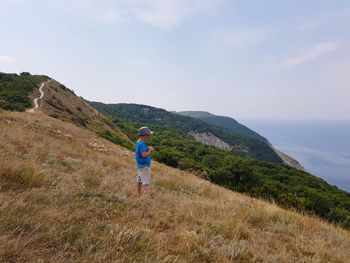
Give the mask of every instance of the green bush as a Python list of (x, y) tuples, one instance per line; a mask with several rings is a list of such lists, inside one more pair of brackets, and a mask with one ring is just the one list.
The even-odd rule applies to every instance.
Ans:
[(13, 111), (25, 111), (26, 108), (32, 107), (32, 100), (28, 96), (34, 89), (39, 87), (40, 83), (41, 83), (49, 78), (45, 76), (34, 76), (27, 72), (24, 72), (19, 75), (15, 74), (0, 73), (0, 108), (3, 109)]
[(99, 135), (104, 138), (114, 143), (122, 146), (131, 150), (132, 148), (133, 150), (133, 145), (128, 141), (121, 139), (119, 136), (112, 134), (113, 133), (107, 130), (104, 130), (100, 132), (99, 131)]

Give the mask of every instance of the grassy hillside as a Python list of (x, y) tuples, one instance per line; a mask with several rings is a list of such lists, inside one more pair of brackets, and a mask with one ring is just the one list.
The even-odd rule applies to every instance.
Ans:
[(49, 78), (45, 76), (31, 75), (29, 73), (13, 74), (9, 74), (0, 72), (0, 109), (12, 110), (17, 111), (25, 111), (25, 109), (32, 107), (32, 99), (30, 95), (39, 87), (41, 83)]
[[(281, 205), (316, 214), (321, 217), (340, 224), (346, 228), (350, 228), (350, 194), (343, 191), (308, 173), (282, 164), (257, 161), (241, 157), (231, 152), (222, 150), (196, 142), (192, 137), (175, 128), (171, 129), (170, 115), (163, 113), (153, 122), (127, 122), (114, 117), (114, 121), (132, 140), (136, 141), (137, 128), (142, 125), (151, 124), (151, 128), (156, 131), (151, 142), (157, 150), (154, 155), (155, 159), (170, 166), (195, 172), (204, 178), (233, 190), (247, 193), (253, 196), (275, 201)], [(122, 106), (123, 116), (130, 116), (131, 120), (139, 120), (140, 113), (133, 111), (127, 112), (129, 108)], [(151, 113), (152, 118), (156, 117), (155, 113)], [(148, 113), (149, 107), (143, 109)], [(181, 126), (181, 121), (176, 123)]]
[(133, 143), (120, 130), (116, 125), (93, 107), (82, 98), (77, 96), (74, 92), (58, 82), (53, 80), (44, 88), (45, 94), (42, 105), (41, 110), (52, 117), (71, 122), (79, 126), (87, 128), (93, 131), (102, 137), (107, 138), (118, 144), (129, 148), (133, 148)]
[(133, 104), (106, 104), (95, 102), (91, 104), (105, 114), (114, 116), (142, 125), (158, 125), (164, 128), (178, 131), (187, 134), (192, 131), (194, 131), (198, 133), (207, 132), (211, 133), (233, 147), (234, 152), (240, 155), (263, 161), (277, 162), (281, 163), (282, 161), (275, 152), (271, 149), (269, 145), (257, 139), (253, 139), (236, 132), (228, 131), (194, 118), (184, 116), (161, 109), (149, 106)]
[(234, 132), (236, 132), (245, 136), (256, 139), (260, 140), (266, 143), (268, 142), (267, 139), (245, 126), (239, 123), (239, 122), (232, 118), (224, 116), (219, 116), (212, 114), (208, 112), (198, 111), (184, 111), (180, 112), (176, 112), (179, 114), (185, 116), (187, 116), (199, 119), (203, 121), (217, 126), (228, 130)]
[(0, 112), (0, 136), (7, 140), (0, 140), (0, 262), (170, 262), (347, 262), (350, 257), (350, 236), (349, 232), (326, 223), (316, 218), (281, 209), (274, 205), (236, 193), (214, 185), (191, 174), (154, 163), (153, 178), (154, 201), (150, 203), (134, 194), (135, 166), (132, 153), (97, 136), (91, 131), (49, 117), (39, 112), (35, 114)]

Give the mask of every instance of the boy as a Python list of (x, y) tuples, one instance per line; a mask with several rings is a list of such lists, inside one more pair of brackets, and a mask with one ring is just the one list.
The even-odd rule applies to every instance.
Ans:
[(138, 171), (137, 182), (137, 190), (140, 195), (141, 193), (142, 187), (145, 194), (148, 195), (150, 194), (150, 188), (149, 190), (150, 180), (151, 155), (151, 151), (154, 151), (153, 147), (148, 147), (146, 143), (150, 138), (150, 135), (154, 133), (147, 127), (141, 127), (138, 131), (138, 135), (139, 139), (136, 143), (135, 157), (137, 164)]

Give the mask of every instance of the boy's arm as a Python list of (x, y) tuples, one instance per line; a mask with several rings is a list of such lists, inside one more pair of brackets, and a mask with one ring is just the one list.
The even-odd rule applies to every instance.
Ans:
[(147, 151), (143, 152), (141, 152), (142, 157), (145, 158), (149, 155), (150, 155), (150, 153), (154, 150), (153, 147), (149, 147)]

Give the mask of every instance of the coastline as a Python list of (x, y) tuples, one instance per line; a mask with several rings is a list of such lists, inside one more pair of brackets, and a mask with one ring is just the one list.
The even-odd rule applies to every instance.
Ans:
[(283, 152), (279, 150), (272, 146), (272, 148), (276, 153), (283, 161), (286, 164), (290, 166), (299, 170), (306, 171), (306, 170), (297, 160)]

